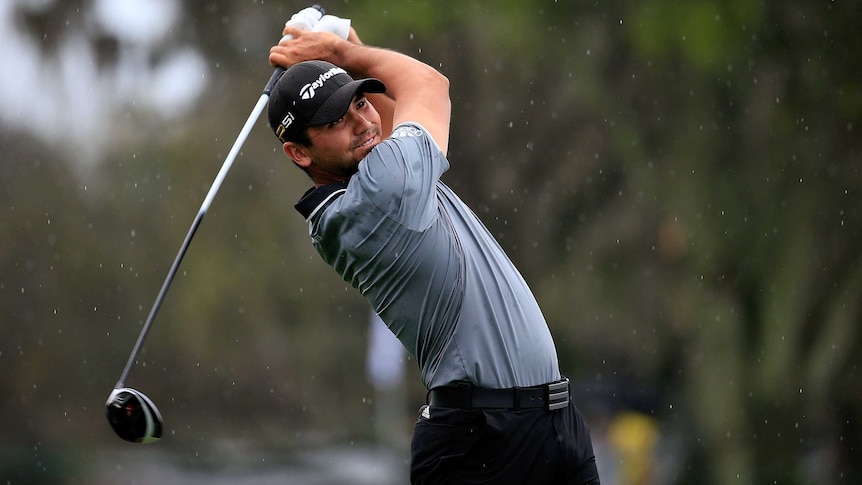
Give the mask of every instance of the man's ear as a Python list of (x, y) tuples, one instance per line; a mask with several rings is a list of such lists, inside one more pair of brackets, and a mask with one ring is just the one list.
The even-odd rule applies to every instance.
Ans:
[(309, 154), (305, 148), (293, 142), (284, 142), (283, 147), (284, 153), (299, 166), (306, 169), (312, 164), (312, 160)]

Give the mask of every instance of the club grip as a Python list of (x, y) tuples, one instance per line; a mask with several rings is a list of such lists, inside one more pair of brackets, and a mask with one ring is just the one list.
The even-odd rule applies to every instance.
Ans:
[(275, 68), (273, 73), (271, 77), (267, 83), (262, 93), (267, 96), (270, 96), (272, 90), (279, 79), (284, 72), (285, 72), (285, 68), (280, 66)]

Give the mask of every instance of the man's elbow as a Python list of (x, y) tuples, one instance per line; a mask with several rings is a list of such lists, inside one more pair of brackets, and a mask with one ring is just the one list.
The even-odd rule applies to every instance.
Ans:
[(436, 82), (439, 89), (446, 93), (446, 97), (449, 98), (449, 93), (450, 83), (448, 78), (440, 72), (435, 70), (436, 76)]
[(439, 71), (432, 67), (426, 64), (424, 67), (421, 78), (415, 80), (419, 85), (429, 89), (432, 89), (443, 94), (444, 92), (448, 98), (449, 88), (449, 79)]
[(429, 77), (426, 81), (427, 82), (426, 86), (434, 90), (438, 99), (445, 99), (447, 103), (451, 104), (449, 91), (450, 87), (449, 79), (444, 75), (438, 71), (432, 68)]

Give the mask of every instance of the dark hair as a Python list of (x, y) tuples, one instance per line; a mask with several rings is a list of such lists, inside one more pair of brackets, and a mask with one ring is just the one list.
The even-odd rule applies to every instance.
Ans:
[(313, 144), (308, 133), (308, 127), (296, 133), (292, 136), (286, 139), (286, 140), (297, 144), (302, 146), (309, 147)]

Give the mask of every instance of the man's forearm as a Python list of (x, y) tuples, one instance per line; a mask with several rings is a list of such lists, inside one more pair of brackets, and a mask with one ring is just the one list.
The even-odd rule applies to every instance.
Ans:
[(332, 58), (327, 60), (361, 77), (374, 77), (380, 79), (387, 87), (387, 94), (398, 102), (406, 96), (422, 89), (426, 83), (430, 83), (431, 87), (438, 85), (445, 79), (440, 73), (431, 67), (413, 58), (392, 50), (347, 42), (339, 42), (333, 47)]

